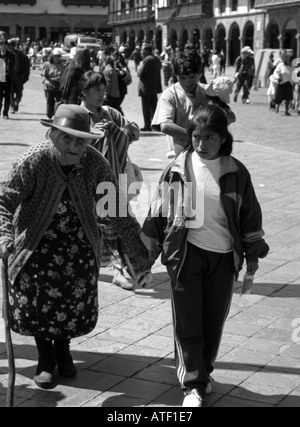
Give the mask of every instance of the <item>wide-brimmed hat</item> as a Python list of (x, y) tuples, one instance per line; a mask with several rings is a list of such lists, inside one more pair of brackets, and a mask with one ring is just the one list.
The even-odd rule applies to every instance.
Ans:
[(51, 52), (51, 56), (61, 56), (62, 54), (62, 49), (55, 47), (57, 48), (54, 48)]
[(230, 95), (232, 94), (233, 90), (233, 83), (229, 78), (225, 77), (219, 77), (211, 82), (211, 83), (206, 90), (206, 94), (209, 96), (218, 96), (224, 103), (229, 104), (230, 102)]
[(61, 104), (57, 109), (55, 115), (54, 120), (48, 120), (44, 119), (40, 121), (43, 126), (54, 128), (59, 130), (63, 132), (77, 137), (85, 139), (94, 139), (96, 140), (101, 138), (104, 136), (104, 132), (96, 129), (92, 131), (90, 129), (90, 121), (88, 112), (83, 108), (77, 105), (69, 104)]

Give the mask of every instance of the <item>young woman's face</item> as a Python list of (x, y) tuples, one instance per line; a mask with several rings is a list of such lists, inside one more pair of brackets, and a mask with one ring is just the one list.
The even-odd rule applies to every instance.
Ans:
[(177, 76), (177, 78), (183, 90), (189, 93), (193, 93), (196, 89), (199, 78), (199, 74), (191, 74), (187, 75), (183, 75)]
[(192, 143), (194, 150), (202, 160), (214, 160), (220, 157), (220, 152), (222, 144), (225, 142), (225, 139), (223, 138), (217, 133), (208, 129), (209, 128), (205, 128), (198, 126), (194, 131), (192, 135)]
[(100, 84), (99, 86), (94, 86), (90, 88), (86, 91), (84, 91), (84, 99), (87, 105), (91, 107), (98, 108), (102, 106), (103, 105), (104, 97), (105, 99), (106, 88), (104, 84)]
[(70, 135), (60, 131), (52, 131), (51, 138), (55, 147), (56, 148), (60, 164), (63, 166), (70, 166), (74, 165), (79, 164), (87, 148), (88, 142), (86, 139), (79, 138), (75, 136)]

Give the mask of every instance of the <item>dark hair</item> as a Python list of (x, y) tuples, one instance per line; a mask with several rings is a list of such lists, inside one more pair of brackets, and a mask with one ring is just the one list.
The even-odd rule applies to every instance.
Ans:
[(101, 85), (102, 83), (106, 88), (107, 84), (104, 74), (96, 72), (91, 70), (84, 73), (81, 78), (79, 83), (81, 92), (85, 90), (86, 91), (90, 89), (92, 87), (96, 87)]
[(189, 127), (188, 132), (191, 143), (192, 141), (192, 135), (195, 130), (198, 126), (208, 129), (219, 134), (222, 138), (226, 138), (226, 141), (222, 145), (220, 152), (220, 156), (225, 157), (231, 155), (233, 148), (233, 136), (229, 133), (228, 128), (228, 120), (226, 112), (221, 107), (214, 105), (207, 105), (201, 107), (197, 110)]
[(145, 43), (142, 48), (143, 48), (143, 50), (148, 52), (151, 53), (153, 52), (153, 46), (151, 44), (147, 43)]
[(78, 50), (75, 55), (74, 60), (75, 67), (82, 70), (84, 72), (90, 69), (91, 68), (90, 59), (90, 53), (89, 49), (85, 49), (81, 50)]
[(186, 75), (187, 76), (191, 74), (200, 74), (202, 62), (201, 60), (201, 56), (195, 51), (190, 51), (192, 52), (188, 52), (180, 53), (173, 61), (173, 71), (176, 76)]

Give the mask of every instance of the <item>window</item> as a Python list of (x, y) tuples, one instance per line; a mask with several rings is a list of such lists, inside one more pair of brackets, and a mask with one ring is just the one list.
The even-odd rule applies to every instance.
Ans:
[(226, 12), (226, 0), (220, 0), (219, 6), (220, 12), (220, 14), (225, 14)]
[(231, 9), (233, 12), (237, 12), (238, 10), (238, 0), (232, 0), (231, 5)]

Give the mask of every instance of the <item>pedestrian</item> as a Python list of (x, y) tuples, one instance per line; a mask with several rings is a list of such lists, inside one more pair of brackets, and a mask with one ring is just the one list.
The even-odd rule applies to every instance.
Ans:
[(62, 94), (62, 101), (66, 104), (80, 104), (81, 102), (79, 82), (83, 74), (87, 71), (92, 70), (91, 65), (90, 54), (89, 49), (81, 49), (76, 52), (74, 60), (70, 60), (67, 64), (61, 79), (60, 89)]
[(122, 108), (122, 105), (126, 96), (128, 93), (128, 86), (132, 84), (132, 78), (131, 73), (129, 69), (123, 54), (119, 53), (121, 52), (116, 52), (114, 57), (115, 63), (115, 69), (117, 70), (118, 74), (118, 79), (120, 94), (120, 98), (119, 102), (120, 112), (124, 115)]
[(225, 76), (226, 72), (226, 55), (223, 49), (221, 49), (221, 51), (219, 53), (220, 58), (221, 62), (220, 60), (221, 75), (224, 74)]
[(202, 71), (202, 63), (200, 55), (195, 50), (187, 54), (181, 53), (173, 60), (173, 72), (179, 82), (172, 86), (165, 91), (160, 98), (158, 104), (152, 124), (153, 129), (167, 134), (168, 150), (167, 157), (172, 160), (188, 147), (189, 142), (188, 127), (195, 113), (200, 106), (208, 104), (210, 101), (206, 93), (207, 86), (198, 82)]
[(276, 113), (279, 113), (280, 106), (285, 100), (285, 116), (291, 116), (291, 113), (289, 112), (290, 106), (293, 101), (294, 97), (294, 89), (293, 84), (294, 86), (293, 76), (294, 68), (290, 64), (288, 60), (288, 55), (286, 50), (283, 50), (280, 55), (281, 61), (277, 66), (274, 72), (274, 76), (278, 84), (275, 99), (274, 101), (276, 105)]
[(166, 266), (171, 279), (177, 373), (179, 381), (185, 395), (183, 407), (201, 407), (203, 398), (212, 392), (212, 377), (224, 326), (231, 305), (234, 281), (238, 276), (246, 259), (248, 272), (254, 275), (258, 268), (258, 259), (266, 256), (269, 249), (263, 238), (261, 209), (256, 197), (249, 172), (241, 162), (231, 156), (233, 145), (233, 136), (229, 133), (227, 116), (223, 109), (215, 105), (201, 106), (194, 116), (188, 130), (190, 145), (163, 174), (150, 213), (143, 226), (142, 239), (148, 248), (153, 263), (162, 253), (162, 263)]
[(103, 73), (106, 79), (107, 84), (105, 105), (109, 106), (117, 110), (122, 113), (121, 106), (121, 95), (119, 83), (119, 74), (115, 67), (115, 63), (113, 57), (107, 56), (105, 61), (105, 65), (103, 71)]
[(123, 202), (119, 195), (118, 185), (110, 166), (100, 153), (88, 144), (89, 139), (98, 139), (101, 134), (90, 131), (89, 115), (81, 106), (60, 104), (53, 121), (41, 120), (42, 125), (48, 127), (47, 141), (33, 146), (17, 161), (8, 177), (0, 184), (0, 256), (5, 259), (9, 257), (9, 279), (10, 311), (12, 330), (18, 334), (35, 337), (39, 359), (34, 380), (38, 387), (49, 390), (56, 385), (55, 366), (62, 377), (71, 378), (77, 374), (70, 351), (70, 340), (90, 333), (96, 326), (98, 314), (98, 279), (103, 238), (102, 233), (109, 233), (111, 228), (116, 229), (121, 243), (126, 250), (132, 267), (141, 283), (148, 283), (151, 277), (150, 273), (143, 274), (148, 268), (147, 252), (139, 237), (140, 226), (130, 215), (120, 218), (118, 213), (104, 216), (99, 205), (103, 196), (96, 190), (101, 183), (111, 184), (115, 190), (109, 200), (117, 213)]
[(9, 49), (14, 56), (14, 69), (11, 82), (11, 98), (10, 102), (11, 108), (11, 113), (13, 114), (19, 110), (19, 105), (22, 99), (23, 95), (24, 84), (29, 80), (30, 72), (30, 60), (24, 52), (17, 48), (17, 43), (14, 39), (10, 39), (8, 42)]
[[(127, 170), (128, 150), (131, 143), (139, 139), (139, 129), (137, 123), (129, 123), (120, 112), (108, 106), (103, 106), (104, 99), (107, 85), (105, 77), (103, 74), (93, 71), (89, 71), (82, 76), (80, 83), (82, 95), (82, 101), (81, 106), (88, 112), (90, 120), (90, 125), (92, 129), (96, 128), (104, 131), (105, 137), (96, 141), (91, 141), (90, 144), (100, 152), (109, 162), (115, 174), (117, 181), (122, 176), (126, 175)], [(125, 266), (122, 257), (118, 252), (112, 255), (106, 256), (106, 260), (102, 261), (101, 265), (105, 266), (113, 264), (114, 272), (114, 277), (112, 283), (126, 290), (133, 290), (133, 284), (125, 277)]]
[(0, 83), (0, 115), (1, 117), (2, 106), (3, 108), (3, 118), (7, 120), (9, 117), (9, 113), (11, 90), (12, 82), (14, 71), (14, 56), (9, 50), (7, 41), (3, 39), (0, 39), (0, 66), (2, 66), (2, 61), (4, 61), (4, 65), (3, 76), (1, 74)]
[(213, 78), (216, 79), (216, 78), (221, 76), (221, 59), (218, 51), (215, 51), (211, 58), (211, 62), (213, 75)]
[(142, 58), (143, 59), (141, 54), (141, 50), (139, 46), (136, 46), (134, 51), (133, 52), (131, 56), (131, 60), (133, 60), (135, 65), (135, 71), (137, 72), (141, 62), (142, 62)]
[(236, 77), (237, 81), (235, 93), (234, 97), (234, 101), (237, 102), (239, 93), (243, 89), (242, 99), (244, 104), (250, 104), (250, 100), (249, 98), (252, 85), (255, 74), (255, 68), (254, 59), (252, 56), (252, 52), (251, 48), (246, 46), (242, 49), (241, 54), (237, 59), (235, 65)]
[(154, 56), (152, 52), (152, 45), (148, 44), (144, 44), (142, 50), (143, 62), (141, 67), (138, 72), (139, 82), (139, 88), (138, 86), (139, 95), (142, 100), (142, 105), (144, 121), (144, 128), (141, 129), (141, 131), (152, 132), (151, 123), (154, 116), (157, 105), (158, 99), (158, 94), (162, 92), (161, 71), (161, 63), (160, 59)]
[(172, 62), (174, 58), (174, 53), (172, 47), (173, 46), (168, 46), (163, 54), (161, 54), (162, 65), (164, 77), (164, 83), (167, 88), (168, 86), (173, 73), (172, 66)]
[(46, 99), (46, 113), (49, 120), (54, 116), (55, 110), (55, 105), (61, 101), (61, 95), (62, 97), (60, 86), (61, 80), (64, 70), (64, 66), (61, 60), (61, 49), (57, 48), (54, 48), (50, 55), (49, 61), (45, 62), (42, 69), (41, 75), (43, 79), (42, 81), (45, 95)]

